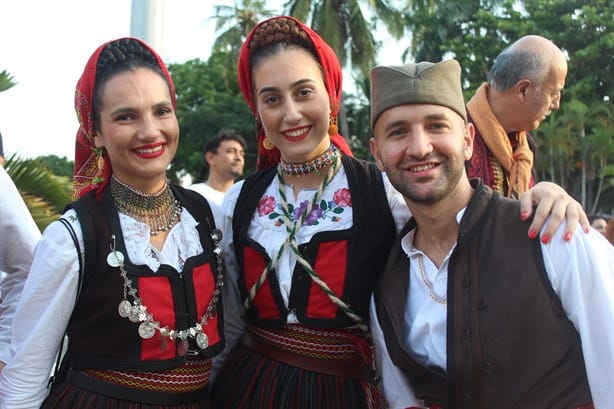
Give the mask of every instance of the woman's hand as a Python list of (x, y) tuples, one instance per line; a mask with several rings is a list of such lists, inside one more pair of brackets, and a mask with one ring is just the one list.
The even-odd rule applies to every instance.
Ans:
[(562, 223), (563, 219), (566, 219), (566, 229), (563, 236), (566, 241), (570, 240), (572, 235), (579, 223), (585, 232), (589, 231), (590, 224), (587, 216), (579, 202), (572, 198), (563, 188), (556, 184), (551, 182), (540, 182), (520, 196), (521, 213), (521, 220), (527, 220), (533, 213), (533, 205), (537, 205), (533, 221), (529, 227), (528, 235), (531, 239), (536, 237), (544, 224), (548, 216), (550, 217), (547, 225), (541, 237), (542, 243), (548, 243)]

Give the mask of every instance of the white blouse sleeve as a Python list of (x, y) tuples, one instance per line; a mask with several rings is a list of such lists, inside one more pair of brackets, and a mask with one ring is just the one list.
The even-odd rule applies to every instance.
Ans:
[[(3, 409), (16, 408), (30, 408), (39, 407), (47, 393), (46, 387), (61, 340), (64, 334), (75, 303), (78, 279), (78, 260), (75, 246), (67, 229), (61, 222), (57, 221), (49, 225), (35, 248), (33, 262), (15, 313), (11, 350), (12, 357), (0, 375), (0, 402)], [(74, 212), (70, 209), (65, 216), (70, 219), (83, 250), (82, 233)]]
[(10, 356), (11, 326), (16, 306), (19, 300), (32, 260), (34, 248), (41, 235), (28, 209), (16, 187), (4, 168), (0, 167), (0, 361), (6, 363)]
[(564, 310), (580, 335), (588, 380), (595, 408), (614, 408), (614, 388), (612, 388), (612, 375), (614, 371), (614, 247), (598, 232), (593, 229), (587, 234), (578, 230), (569, 242), (565, 242), (562, 237), (564, 229), (562, 226), (548, 244), (541, 244), (545, 267), (555, 292), (559, 296)]

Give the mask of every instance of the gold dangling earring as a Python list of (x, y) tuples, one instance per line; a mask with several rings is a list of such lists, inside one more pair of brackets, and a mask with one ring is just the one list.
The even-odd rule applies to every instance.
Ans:
[(338, 120), (336, 116), (334, 116), (332, 112), (329, 116), (329, 122), (328, 133), (330, 136), (338, 134)]
[(104, 147), (100, 147), (102, 148), (93, 148), (96, 158), (96, 165), (99, 171), (102, 173), (102, 169), (104, 168), (104, 156), (105, 152)]
[(267, 136), (261, 121), (259, 117), (257, 115), (255, 118), (255, 124), (257, 133), (259, 133), (261, 129), (263, 131), (264, 137), (262, 141), (262, 145), (265, 150), (271, 150), (275, 147), (273, 143), (268, 136)]
[(265, 150), (272, 150), (275, 146), (271, 140), (268, 136), (264, 136), (266, 137), (262, 140), (262, 144)]

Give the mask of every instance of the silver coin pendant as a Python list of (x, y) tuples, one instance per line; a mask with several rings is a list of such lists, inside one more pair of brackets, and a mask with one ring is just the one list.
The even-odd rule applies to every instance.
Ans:
[(153, 337), (155, 333), (155, 327), (149, 322), (143, 322), (139, 325), (138, 330), (138, 332), (141, 338), (145, 339), (149, 339)]
[(208, 336), (204, 333), (200, 332), (196, 337), (196, 342), (199, 348), (204, 350), (205, 349), (208, 347)]
[(120, 317), (125, 318), (129, 317), (131, 313), (132, 309), (132, 306), (130, 302), (126, 300), (124, 300), (119, 303), (118, 308), (118, 312), (120, 316)]
[(124, 256), (120, 251), (114, 250), (107, 255), (107, 264), (112, 267), (118, 267), (124, 263)]
[(136, 306), (132, 306), (128, 318), (131, 322), (135, 323), (140, 321), (139, 318), (139, 308)]

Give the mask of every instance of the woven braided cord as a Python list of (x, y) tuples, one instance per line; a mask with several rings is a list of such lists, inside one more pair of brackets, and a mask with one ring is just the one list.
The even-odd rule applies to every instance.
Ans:
[(283, 187), (283, 178), (281, 169), (278, 165), (277, 177), (279, 182), (279, 191), (282, 208), (283, 218), (288, 236), (275, 255), (267, 264), (261, 275), (251, 288), (248, 297), (244, 302), (244, 314), (252, 303), (258, 291), (267, 279), (270, 272), (278, 262), (284, 250), (289, 247), (297, 257), (297, 262), (301, 264), (312, 280), (315, 283), (324, 291), (330, 300), (358, 325), (361, 330), (367, 331), (368, 327), (359, 315), (353, 312), (349, 305), (342, 301), (319, 276), (310, 264), (300, 253), (296, 239), (296, 233), (301, 227), (304, 221), (311, 211), (319, 202), (326, 187), (335, 175), (340, 164), (341, 157), (338, 155), (323, 180), (310, 203), (302, 214), (300, 218), (293, 222), (288, 207), (287, 199)]

